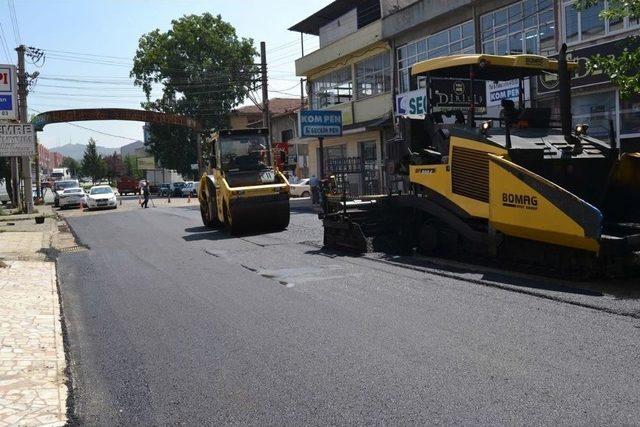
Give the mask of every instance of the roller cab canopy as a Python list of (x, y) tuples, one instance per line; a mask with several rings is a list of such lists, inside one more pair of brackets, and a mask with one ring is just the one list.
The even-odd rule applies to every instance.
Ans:
[[(469, 78), (471, 67), (474, 72), (474, 78), (482, 80), (497, 81), (503, 81), (539, 75), (543, 73), (558, 73), (558, 61), (541, 56), (525, 54), (521, 55), (498, 55), (476, 54), (467, 54), (465, 55), (456, 55), (434, 58), (417, 63), (412, 66), (411, 70), (412, 76), (427, 74), (436, 77), (461, 78)], [(567, 62), (569, 72), (577, 67), (577, 62)]]

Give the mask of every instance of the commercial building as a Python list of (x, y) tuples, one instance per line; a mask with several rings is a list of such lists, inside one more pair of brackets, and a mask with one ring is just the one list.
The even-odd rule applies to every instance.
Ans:
[[(295, 172), (297, 176), (302, 178), (309, 176), (308, 159), (308, 148), (306, 144), (298, 144), (298, 112), (304, 104), (306, 107), (306, 99), (302, 100), (299, 98), (274, 98), (269, 100), (269, 107), (270, 113), (272, 142), (274, 145), (288, 143), (289, 165), (295, 164)], [(236, 109), (231, 112), (229, 119), (231, 129), (257, 128), (264, 127), (261, 107), (254, 105), (248, 105)]]
[[(383, 149), (384, 142), (393, 135), (392, 106), (392, 67), (389, 44), (382, 39), (381, 4), (379, 0), (337, 0), (291, 27), (291, 31), (319, 36), (319, 48), (296, 60), (296, 75), (306, 77), (310, 108), (342, 111), (343, 136), (324, 139), (324, 168), (327, 174), (335, 175), (339, 186), (352, 195), (373, 194), (383, 191), (384, 184)], [(320, 175), (319, 154), (319, 141), (307, 138), (310, 174)]]
[(64, 157), (62, 154), (52, 151), (47, 148), (42, 144), (37, 144), (38, 154), (38, 161), (41, 174), (45, 175), (49, 175), (53, 169), (61, 167), (62, 161)]
[[(556, 54), (563, 43), (567, 43), (570, 57), (581, 63), (572, 80), (573, 96), (573, 117), (575, 123), (586, 123), (590, 125), (590, 134), (608, 140), (610, 122), (612, 123), (619, 143), (627, 150), (637, 150), (640, 146), (640, 97), (624, 100), (620, 99), (619, 92), (603, 74), (595, 72), (589, 65), (588, 57), (598, 54), (615, 55), (630, 45), (629, 36), (638, 34), (640, 27), (638, 19), (627, 18), (613, 21), (599, 19), (599, 14), (606, 6), (606, 1), (601, 1), (581, 13), (574, 9), (572, 0), (453, 0), (445, 2), (436, 0), (406, 0), (401, 7), (395, 7), (397, 1), (383, 0), (382, 37), (389, 41), (393, 51), (395, 104), (394, 109), (396, 115), (407, 115), (407, 104), (417, 96), (424, 96), (424, 82), (419, 81), (410, 86), (409, 71), (412, 64), (423, 60), (445, 55), (463, 53), (516, 54), (527, 53), (551, 56)], [(527, 105), (552, 108), (552, 118), (559, 116), (559, 102), (557, 98), (557, 79), (551, 75), (525, 83)], [(489, 116), (496, 116), (499, 111), (500, 102), (504, 97), (517, 98), (517, 87), (514, 83), (497, 87), (487, 83), (485, 90), (476, 100)], [(432, 102), (457, 99), (444, 89)], [(448, 107), (444, 101), (442, 107)]]

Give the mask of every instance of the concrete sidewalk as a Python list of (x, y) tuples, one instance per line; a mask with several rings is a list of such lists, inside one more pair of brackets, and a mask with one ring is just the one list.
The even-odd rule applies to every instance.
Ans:
[[(65, 373), (66, 365), (61, 326), (60, 307), (56, 278), (56, 266), (51, 257), (59, 250), (64, 250), (64, 245), (71, 246), (76, 244), (73, 238), (57, 220), (49, 207), (39, 206), (40, 213), (35, 215), (2, 216), (0, 220), (0, 327), (0, 426), (18, 425), (31, 426), (48, 425), (53, 426), (64, 425), (67, 420), (67, 379)], [(33, 217), (45, 214), (46, 218), (44, 224), (36, 224)]]

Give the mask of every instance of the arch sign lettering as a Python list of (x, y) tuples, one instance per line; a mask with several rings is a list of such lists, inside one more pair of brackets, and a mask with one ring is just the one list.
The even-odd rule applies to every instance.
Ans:
[(103, 108), (99, 109), (83, 109), (61, 110), (51, 111), (39, 114), (33, 117), (32, 122), (36, 131), (42, 131), (47, 124), (81, 121), (106, 120), (116, 120), (135, 121), (160, 124), (167, 124), (186, 127), (198, 131), (203, 129), (202, 123), (194, 119), (185, 116), (141, 110), (110, 108)]

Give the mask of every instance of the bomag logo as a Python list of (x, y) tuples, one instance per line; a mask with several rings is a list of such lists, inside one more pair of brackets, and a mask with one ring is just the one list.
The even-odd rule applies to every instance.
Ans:
[(530, 58), (529, 56), (525, 58), (525, 64), (528, 65), (535, 66), (539, 66), (543, 64), (543, 58), (531, 57)]
[(436, 169), (434, 168), (418, 168), (416, 171), (417, 174), (423, 174), (427, 175), (434, 174), (436, 173)]
[(532, 210), (538, 210), (538, 200), (536, 196), (527, 195), (510, 193), (503, 193), (502, 198), (503, 206), (513, 208)]

